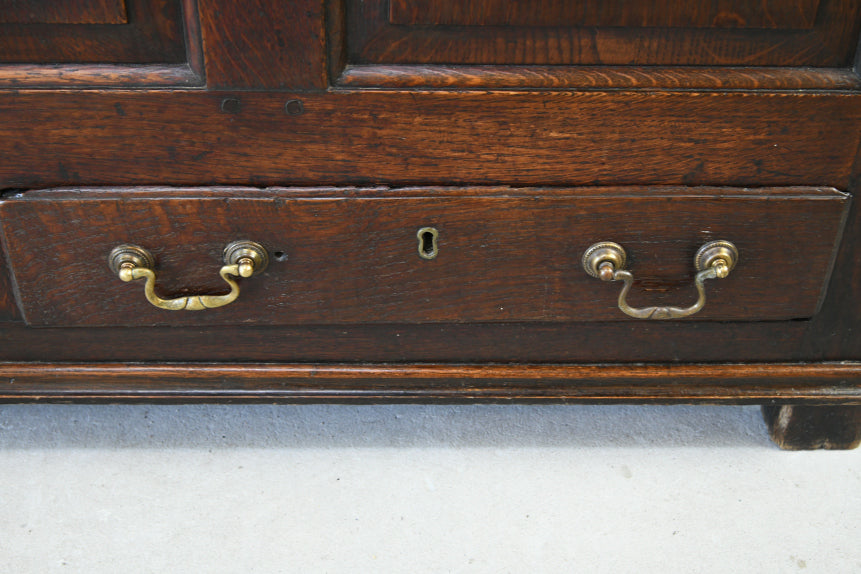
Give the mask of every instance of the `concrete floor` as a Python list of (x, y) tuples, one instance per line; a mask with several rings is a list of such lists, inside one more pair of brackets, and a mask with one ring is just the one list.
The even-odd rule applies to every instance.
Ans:
[(417, 405), (360, 406), (344, 405), (173, 406), (1, 405), (0, 410), (0, 573), (262, 572), (331, 573), (423, 572), (512, 573), (586, 572), (861, 573), (861, 452), (781, 452), (769, 442), (757, 407), (500, 405), (425, 406)]

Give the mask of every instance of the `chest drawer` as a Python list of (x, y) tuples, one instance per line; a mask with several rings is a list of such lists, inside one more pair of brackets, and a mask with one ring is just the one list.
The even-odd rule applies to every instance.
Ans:
[[(41, 190), (6, 199), (0, 207), (6, 248), (23, 317), (33, 326), (246, 325), (466, 322), (600, 322), (631, 320), (617, 308), (620, 285), (604, 284), (583, 271), (582, 256), (595, 242), (610, 241), (623, 245), (628, 257), (624, 267), (636, 278), (627, 301), (634, 306), (688, 306), (696, 300), (694, 256), (701, 245), (716, 240), (730, 240), (738, 250), (738, 261), (729, 278), (707, 282), (708, 302), (691, 320), (750, 321), (797, 319), (813, 316), (821, 302), (849, 201), (848, 196), (830, 188), (731, 189), (727, 188), (626, 188), (520, 189), (498, 188), (333, 189), (248, 188), (162, 189)], [(144, 297), (144, 280), (121, 281), (107, 259), (116, 246), (135, 245), (151, 253), (155, 295), (163, 299), (224, 295), (230, 290), (219, 273), (225, 246), (239, 240), (251, 240), (264, 248), (269, 262), (252, 277), (234, 278), (240, 295), (228, 305), (195, 313), (157, 308)]]

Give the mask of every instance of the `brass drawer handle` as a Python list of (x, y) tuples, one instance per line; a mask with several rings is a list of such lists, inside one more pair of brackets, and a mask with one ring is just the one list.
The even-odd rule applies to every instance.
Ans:
[(223, 255), (224, 264), (219, 271), (220, 277), (231, 286), (230, 292), (224, 295), (194, 295), (169, 299), (164, 299), (155, 294), (156, 275), (154, 270), (155, 260), (150, 251), (135, 245), (119, 245), (112, 250), (109, 256), (109, 264), (112, 271), (123, 281), (128, 282), (145, 277), (144, 293), (148, 301), (158, 308), (170, 310), (188, 310), (195, 311), (225, 306), (238, 298), (240, 289), (238, 284), (232, 277), (250, 277), (263, 271), (268, 263), (268, 254), (262, 246), (252, 241), (235, 241), (225, 247)]
[(626, 258), (625, 250), (618, 244), (611, 242), (602, 242), (592, 245), (584, 254), (582, 260), (583, 267), (588, 274), (604, 281), (625, 281), (618, 300), (618, 305), (621, 311), (632, 317), (642, 319), (672, 319), (690, 316), (701, 310), (705, 304), (705, 289), (703, 284), (706, 279), (725, 278), (735, 266), (739, 257), (737, 248), (729, 241), (712, 241), (701, 246), (695, 256), (695, 267), (698, 272), (694, 279), (699, 296), (697, 302), (687, 308), (665, 307), (632, 308), (628, 305), (626, 298), (634, 279), (632, 274), (624, 269)]

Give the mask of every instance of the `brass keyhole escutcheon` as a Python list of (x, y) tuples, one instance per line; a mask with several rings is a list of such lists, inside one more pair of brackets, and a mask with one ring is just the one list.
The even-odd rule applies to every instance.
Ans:
[(438, 241), (439, 233), (437, 229), (432, 227), (423, 227), (417, 231), (418, 245), (418, 253), (421, 258), (427, 260), (431, 260), (437, 257), (438, 253)]

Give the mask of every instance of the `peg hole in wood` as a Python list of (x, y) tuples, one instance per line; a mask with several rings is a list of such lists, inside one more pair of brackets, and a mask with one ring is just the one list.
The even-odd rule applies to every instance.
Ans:
[(297, 115), (301, 115), (304, 111), (304, 105), (302, 101), (297, 99), (286, 101), (285, 108), (285, 112), (289, 115), (293, 116)]
[(432, 227), (423, 227), (417, 231), (418, 243), (418, 252), (420, 257), (427, 260), (434, 259), (438, 253), (438, 230)]
[(221, 103), (221, 110), (226, 113), (235, 114), (239, 113), (241, 111), (242, 105), (240, 100), (236, 98), (224, 98)]

